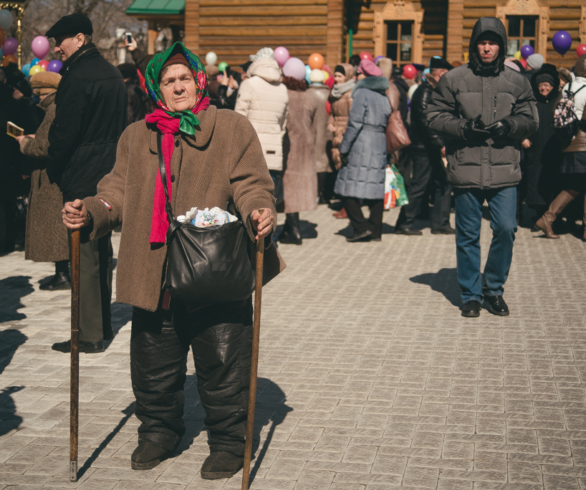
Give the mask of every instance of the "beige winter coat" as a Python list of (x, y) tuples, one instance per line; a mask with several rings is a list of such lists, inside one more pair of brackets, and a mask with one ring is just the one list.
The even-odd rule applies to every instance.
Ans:
[(281, 83), (281, 74), (277, 62), (272, 58), (265, 58), (254, 62), (250, 67), (247, 73), (249, 78), (243, 81), (239, 89), (235, 108), (236, 112), (245, 116), (256, 130), (269, 169), (279, 171), (283, 170), (283, 139), (285, 131), (289, 98), (286, 87)]

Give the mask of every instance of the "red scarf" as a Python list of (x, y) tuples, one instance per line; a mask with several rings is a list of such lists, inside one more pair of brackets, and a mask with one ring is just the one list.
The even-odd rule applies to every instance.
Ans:
[[(162, 143), (162, 152), (167, 174), (167, 187), (170, 201), (172, 197), (171, 170), (170, 164), (174, 147), (174, 135), (179, 133), (180, 118), (171, 116), (161, 109), (157, 108), (153, 113), (146, 115), (145, 122), (156, 125), (159, 131), (163, 134)], [(153, 209), (151, 225), (150, 244), (164, 244), (166, 240), (166, 236), (169, 226), (168, 219), (165, 210), (166, 200), (159, 169), (156, 180), (153, 203)], [(191, 111), (195, 114), (206, 109), (211, 105), (208, 97), (203, 97), (201, 100)]]

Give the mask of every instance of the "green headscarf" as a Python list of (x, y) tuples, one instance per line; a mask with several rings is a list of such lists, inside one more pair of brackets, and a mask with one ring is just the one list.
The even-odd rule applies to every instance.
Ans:
[[(209, 102), (207, 90), (207, 79), (204, 66), (201, 62), (198, 56), (194, 54), (181, 43), (177, 42), (171, 47), (162, 53), (157, 53), (152, 59), (147, 66), (145, 79), (148, 94), (160, 110), (164, 111), (169, 116), (180, 119), (179, 130), (187, 134), (195, 135), (195, 126), (199, 126), (199, 121), (195, 114), (202, 109), (204, 104)], [(196, 101), (194, 109), (190, 110), (186, 110), (178, 113), (172, 111), (165, 105), (164, 100), (160, 91), (160, 83), (159, 79), (161, 71), (164, 65), (169, 58), (178, 53), (182, 54), (186, 59), (190, 67), (193, 74), (197, 89), (196, 94)]]

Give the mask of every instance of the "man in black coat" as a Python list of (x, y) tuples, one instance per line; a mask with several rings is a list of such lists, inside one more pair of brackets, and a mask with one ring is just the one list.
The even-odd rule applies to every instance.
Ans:
[(127, 92), (127, 125), (144, 119), (146, 115), (153, 111), (151, 102), (149, 98), (139, 85), (139, 83), (136, 64), (128, 63), (124, 63), (117, 66), (123, 77)]
[(432, 179), (435, 191), (433, 200), (434, 206), (430, 216), (431, 220), (431, 233), (436, 234), (454, 234), (455, 232), (450, 226), (449, 221), (451, 202), (451, 186), (447, 180), (447, 175), (443, 160), (445, 156), (445, 144), (442, 138), (435, 132), (430, 129), (427, 120), (428, 105), (436, 85), (442, 76), (453, 68), (448, 62), (440, 58), (433, 58), (430, 63), (430, 71), (425, 80), (415, 92), (411, 101), (411, 125), (409, 133), (412, 144), (408, 147), (407, 151), (412, 162), (412, 177), (407, 188), (409, 204), (402, 207), (395, 229), (395, 233), (406, 235), (422, 235), (421, 231), (413, 228), (414, 220), (421, 211), (423, 200), (427, 193)]
[[(90, 19), (82, 14), (73, 14), (61, 18), (45, 35), (55, 38), (55, 52), (61, 56), (63, 67), (60, 72), (62, 76), (56, 96), (56, 116), (49, 132), (49, 164), (47, 170), (50, 178), (58, 184), (63, 194), (64, 202), (96, 195), (98, 182), (111, 171), (115, 163), (117, 143), (126, 125), (127, 95), (122, 75), (116, 68), (103, 58), (91, 40), (93, 29)], [(80, 351), (88, 353), (104, 351), (103, 341), (113, 338), (110, 313), (112, 266), (112, 254), (111, 235), (82, 245), (80, 251)], [(55, 351), (70, 352), (70, 340), (52, 345)]]

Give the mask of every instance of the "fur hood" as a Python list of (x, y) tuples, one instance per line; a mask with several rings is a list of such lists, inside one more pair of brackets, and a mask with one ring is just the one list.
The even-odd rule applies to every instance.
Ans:
[(389, 80), (383, 76), (384, 77), (368, 77), (357, 82), (352, 92), (352, 98), (354, 98), (354, 95), (357, 90), (363, 88), (367, 89), (384, 94), (389, 88)]

